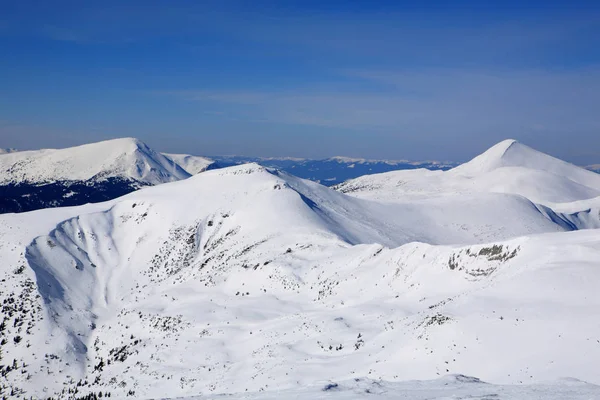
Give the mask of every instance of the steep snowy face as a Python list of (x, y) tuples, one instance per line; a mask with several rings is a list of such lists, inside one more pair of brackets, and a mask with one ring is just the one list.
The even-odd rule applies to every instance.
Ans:
[(295, 389), (324, 380), (373, 379), (387, 381), (436, 378), (450, 373), (472, 375), (497, 383), (528, 383), (568, 376), (600, 384), (592, 364), (600, 357), (597, 284), (600, 242), (595, 231), (565, 232), (573, 226), (520, 196), (489, 193), (390, 203), (359, 199), (254, 163), (206, 172), (181, 181), (145, 188), (105, 203), (0, 216), (0, 304), (4, 304), (0, 344), (2, 351), (0, 389), (32, 396), (70, 397), (102, 392), (117, 397), (157, 398)]
[(190, 176), (178, 164), (135, 139), (125, 138), (90, 144), (66, 149), (30, 151), (3, 154), (0, 158), (0, 185), (3, 195), (0, 199), (0, 213), (21, 212), (51, 207), (70, 206), (109, 200), (131, 192), (141, 187), (184, 179)]
[[(469, 162), (454, 169), (453, 173), (471, 176), (475, 176), (505, 168), (516, 168), (528, 171), (535, 171), (545, 173), (552, 177), (560, 178), (571, 181), (575, 184), (586, 187), (597, 189), (600, 185), (600, 176), (591, 173), (585, 169), (566, 162), (533, 149), (514, 140), (506, 140), (494, 146), (484, 153)], [(524, 172), (517, 170), (510, 170), (516, 174)]]
[(479, 192), (506, 193), (521, 195), (536, 203), (547, 205), (589, 199), (600, 196), (600, 175), (568, 163), (532, 149), (513, 140), (506, 140), (494, 146), (471, 161), (446, 172), (431, 172), (422, 170), (412, 171), (400, 171), (362, 177), (344, 183), (338, 186), (339, 190), (359, 197), (376, 198), (386, 200), (393, 200), (408, 196), (430, 196), (461, 193), (475, 193)]
[[(507, 139), (493, 146), (483, 153), (470, 161), (462, 165), (456, 167), (455, 170), (461, 171), (466, 174), (478, 174), (491, 171), (501, 167), (512, 166), (525, 166), (524, 164), (534, 165), (534, 168), (540, 167), (534, 162), (528, 162), (527, 157), (532, 153), (537, 153), (536, 151), (519, 143), (513, 139)], [(549, 157), (541, 153), (538, 153), (544, 156)]]
[(185, 154), (171, 154), (163, 153), (163, 155), (170, 159), (177, 164), (187, 172), (191, 175), (195, 175), (199, 173), (204, 172), (208, 167), (214, 163), (214, 160), (204, 157), (196, 156)]
[(139, 140), (131, 138), (125, 138), (106, 141), (64, 149), (50, 149), (35, 151), (25, 151), (6, 154), (0, 157), (0, 184), (19, 183), (32, 183), (39, 184), (60, 181), (76, 181), (99, 180), (110, 178), (117, 178), (126, 179), (152, 185), (186, 178), (190, 175), (171, 160), (153, 150)]

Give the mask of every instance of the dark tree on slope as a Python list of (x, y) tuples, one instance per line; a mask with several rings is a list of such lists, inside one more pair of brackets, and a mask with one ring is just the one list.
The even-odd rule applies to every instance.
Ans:
[(72, 182), (57, 182), (38, 185), (23, 183), (0, 186), (0, 213), (14, 213), (30, 211), (38, 209), (55, 207), (74, 206), (90, 203), (95, 203), (113, 199), (137, 190), (142, 185), (135, 181), (118, 178), (108, 178), (102, 181)]

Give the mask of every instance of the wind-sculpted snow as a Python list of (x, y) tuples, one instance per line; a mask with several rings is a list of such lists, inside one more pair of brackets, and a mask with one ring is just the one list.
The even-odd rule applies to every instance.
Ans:
[[(367, 395), (441, 398), (444, 386), (459, 398), (524, 398), (548, 392), (579, 399), (600, 395), (595, 385), (565, 383), (564, 376), (600, 385), (594, 362), (600, 358), (600, 300), (596, 290), (599, 279), (600, 239), (595, 229), (576, 231), (586, 218), (572, 210), (595, 205), (592, 199), (557, 211), (518, 195), (497, 193), (448, 194), (426, 198), (410, 197), (386, 203), (358, 198), (259, 165), (251, 164), (205, 172), (185, 180), (147, 188), (105, 203), (0, 216), (0, 304), (4, 305), (0, 335), (0, 394), (17, 398), (57, 398), (112, 397), (153, 398), (230, 395), (234, 398), (328, 397), (351, 398)], [(425, 383), (405, 382), (418, 379), (433, 380)], [(556, 389), (540, 384), (555, 381)]]

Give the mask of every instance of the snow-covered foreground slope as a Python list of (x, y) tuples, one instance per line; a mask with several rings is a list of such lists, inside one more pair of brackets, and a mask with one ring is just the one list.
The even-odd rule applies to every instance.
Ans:
[(345, 193), (350, 193), (354, 196), (392, 201), (409, 197), (427, 197), (447, 194), (488, 192), (516, 194), (521, 195), (536, 203), (548, 205), (589, 199), (600, 196), (600, 175), (539, 152), (513, 140), (506, 140), (494, 146), (484, 153), (467, 163), (448, 171), (429, 171), (425, 170), (405, 171), (397, 171), (381, 174), (361, 177), (341, 184), (336, 188)]
[[(312, 182), (251, 164), (202, 173), (189, 179), (148, 188), (105, 203), (0, 216), (0, 301), (2, 305), (0, 388), (16, 397), (79, 397), (90, 393), (147, 398), (229, 394), (254, 398), (313, 393), (350, 398), (356, 390), (410, 390), (402, 381), (466, 374), (497, 384), (530, 384), (570, 377), (600, 385), (596, 362), (600, 357), (600, 297), (596, 291), (600, 276), (600, 237), (595, 229), (577, 231), (559, 215), (518, 195), (479, 193), (382, 203), (348, 196)], [(592, 385), (570, 386), (559, 380), (557, 394), (600, 396), (600, 391)], [(551, 393), (549, 389), (494, 386), (490, 393), (537, 393)], [(483, 397), (485, 389), (477, 385), (456, 388), (455, 393)], [(439, 387), (441, 380), (425, 384), (419, 399)], [(319, 391), (327, 382), (338, 383), (340, 390)]]
[[(232, 400), (245, 399), (277, 400), (282, 399), (311, 400), (322, 399), (394, 399), (417, 400), (445, 400), (454, 399), (487, 400), (583, 400), (596, 399), (600, 390), (598, 386), (575, 380), (564, 380), (548, 384), (526, 385), (498, 385), (486, 383), (475, 378), (462, 375), (449, 375), (436, 380), (420, 381), (394, 382), (356, 378), (350, 381), (335, 382), (325, 381), (320, 384), (288, 390), (239, 394), (225, 397)], [(184, 398), (188, 400), (204, 400), (207, 396), (196, 396)]]

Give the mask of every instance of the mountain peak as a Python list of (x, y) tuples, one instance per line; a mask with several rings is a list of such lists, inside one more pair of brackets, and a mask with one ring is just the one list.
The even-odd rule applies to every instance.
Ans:
[(486, 187), (495, 187), (497, 191), (506, 191), (510, 187), (512, 192), (523, 195), (539, 203), (569, 201), (577, 199), (584, 199), (596, 196), (600, 187), (600, 175), (531, 148), (514, 140), (506, 140), (497, 144), (475, 158), (451, 171), (451, 175), (459, 175), (470, 178), (480, 178), (481, 184)]
[(48, 149), (36, 151), (27, 151), (5, 154), (0, 160), (0, 171), (4, 171), (0, 179), (5, 182), (17, 182), (44, 183), (62, 181), (83, 181), (93, 179), (120, 178), (134, 181), (144, 184), (154, 184), (174, 181), (186, 178), (190, 175), (170, 159), (155, 151), (138, 139), (132, 138), (119, 138), (63, 149)]
[(421, 196), (425, 194), (485, 192), (491, 192), (517, 194), (539, 204), (561, 203), (592, 198), (600, 195), (600, 175), (531, 148), (515, 140), (509, 139), (498, 143), (470, 161), (444, 173), (418, 172), (403, 171), (362, 178), (347, 182), (338, 188), (347, 193), (364, 193), (365, 197), (384, 199), (401, 197), (407, 195)]
[(562, 161), (533, 149), (513, 139), (507, 139), (498, 143), (491, 147), (483, 153), (477, 156), (470, 161), (454, 169), (457, 172), (468, 174), (478, 174), (491, 171), (503, 167), (526, 167), (530, 168), (543, 167), (542, 165), (535, 166), (536, 162), (531, 163), (532, 159), (537, 160), (543, 159), (543, 164), (555, 159), (556, 162), (565, 163)]
[(146, 151), (150, 149), (145, 143), (140, 140), (136, 138), (130, 137), (120, 138), (110, 139), (102, 141), (91, 143), (86, 144), (69, 148), (72, 149), (79, 149), (92, 148), (98, 151), (112, 151), (117, 152), (128, 153), (132, 152), (136, 150), (141, 150)]
[(502, 153), (502, 156), (514, 146), (524, 146), (516, 140), (514, 139), (506, 139), (496, 144), (486, 151), (486, 153), (489, 152)]

